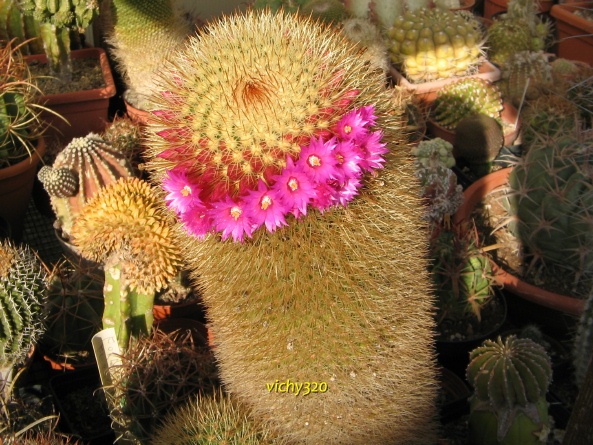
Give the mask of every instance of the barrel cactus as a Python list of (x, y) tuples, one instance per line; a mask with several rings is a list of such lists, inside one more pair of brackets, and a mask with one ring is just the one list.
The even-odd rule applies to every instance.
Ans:
[(454, 147), (454, 153), (456, 157), (464, 160), (471, 171), (478, 177), (480, 177), (491, 172), (494, 166), (494, 162), (504, 145), (504, 136), (503, 129), (499, 121), (495, 118), (482, 113), (478, 113), (466, 117), (460, 120), (455, 128)]
[(38, 177), (49, 195), (53, 209), (57, 217), (56, 225), (65, 239), (69, 240), (74, 222), (85, 205), (99, 190), (123, 177), (133, 177), (133, 170), (125, 155), (116, 149), (97, 134), (91, 133), (84, 137), (75, 138), (58, 154), (52, 166), (45, 166), (40, 169)]
[(466, 373), (467, 380), (474, 387), (474, 393), (470, 401), (470, 413), (469, 426), (471, 443), (479, 445), (516, 444), (535, 445), (545, 443), (551, 426), (546, 396), (552, 377), (551, 360), (544, 347), (527, 338), (521, 338), (511, 335), (504, 339), (488, 340), (470, 353), (470, 361)]
[[(297, 14), (251, 11), (219, 19), (172, 57), (159, 74), (162, 91), (154, 96), (153, 118), (147, 127), (147, 168), (179, 222), (175, 230), (184, 238), (183, 251), (203, 296), (222, 379), (226, 388), (275, 434), (290, 442), (316, 444), (327, 442), (356, 444), (425, 443), (434, 439), (435, 373), (432, 348), (432, 299), (425, 255), (427, 247), (418, 183), (406, 143), (403, 94), (386, 88), (383, 73), (372, 67), (339, 30)], [(279, 390), (288, 385), (296, 393), (296, 397)]]
[(103, 317), (103, 328), (114, 327), (121, 350), (126, 350), (131, 338), (135, 339), (150, 332), (153, 321), (153, 308), (155, 293), (163, 288), (180, 272), (181, 264), (178, 244), (171, 236), (170, 217), (161, 206), (156, 194), (148, 183), (137, 178), (121, 178), (116, 182), (100, 190), (98, 194), (85, 205), (75, 222), (72, 233), (75, 244), (79, 247), (82, 255), (90, 259), (104, 264), (105, 276), (104, 296), (106, 302)]
[(407, 79), (414, 83), (433, 81), (439, 79), (467, 75), (477, 72), (478, 66), (483, 61), (484, 47), (484, 41), (482, 34), (475, 18), (469, 19), (450, 10), (437, 8), (423, 8), (416, 11), (410, 11), (397, 17), (388, 31), (388, 46), (393, 63), (402, 69)]

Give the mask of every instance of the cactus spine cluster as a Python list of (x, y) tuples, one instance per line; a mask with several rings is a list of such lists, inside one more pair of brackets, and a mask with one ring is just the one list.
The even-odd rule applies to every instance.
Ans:
[(47, 273), (33, 251), (25, 246), (16, 246), (6, 241), (0, 241), (0, 388), (10, 377), (10, 370), (13, 366), (21, 364), (44, 331), (43, 320), (45, 316), (44, 306), (47, 293)]
[(483, 37), (475, 18), (468, 18), (447, 9), (433, 8), (423, 8), (416, 11), (409, 11), (397, 17), (388, 31), (388, 45), (393, 63), (402, 69), (407, 79), (414, 83), (431, 81), (444, 78), (468, 75), (476, 71), (483, 55)]
[(40, 169), (38, 177), (49, 195), (53, 209), (57, 217), (56, 225), (61, 231), (64, 238), (69, 240), (74, 222), (87, 202), (103, 188), (119, 179), (133, 176), (133, 170), (125, 155), (116, 149), (97, 134), (91, 133), (84, 137), (75, 138), (58, 154), (52, 166), (45, 166)]
[(136, 339), (150, 331), (153, 321), (153, 306), (155, 293), (167, 286), (168, 282), (180, 272), (181, 264), (178, 246), (171, 236), (170, 217), (161, 206), (154, 189), (147, 183), (137, 178), (122, 179), (102, 189), (84, 207), (75, 222), (72, 233), (75, 244), (79, 247), (82, 255), (90, 259), (104, 264), (105, 274), (103, 328), (113, 327), (121, 349), (125, 350), (128, 346), (130, 338)]
[[(148, 124), (148, 168), (156, 184), (171, 185), (169, 172), (177, 168), (180, 187), (169, 187), (169, 202), (187, 222), (176, 227), (184, 239), (183, 249), (201, 290), (215, 344), (215, 352), (224, 386), (276, 434), (290, 442), (314, 444), (339, 441), (350, 444), (425, 443), (434, 439), (435, 371), (431, 348), (433, 325), (423, 215), (413, 163), (405, 146), (404, 101), (399, 93), (386, 89), (383, 74), (371, 66), (339, 31), (296, 14), (254, 12), (226, 17), (211, 25), (209, 32), (195, 37), (161, 71), (162, 94), (155, 96), (154, 121)], [(224, 233), (189, 234), (188, 227), (203, 224), (200, 211), (184, 216), (182, 205), (195, 206), (226, 194), (228, 198), (216, 209), (220, 225), (236, 233), (252, 229), (238, 204), (232, 201), (242, 191), (261, 194), (252, 210), (266, 212), (273, 229), (273, 199), (263, 186), (284, 181), (296, 214), (285, 216), (285, 223), (274, 230), (258, 229), (240, 239), (223, 241)], [(325, 382), (327, 391), (298, 396), (273, 390), (275, 383), (287, 381), (307, 384), (316, 391)], [(317, 180), (305, 173), (317, 168)], [(345, 188), (356, 193), (348, 200)], [(351, 157), (355, 151), (363, 166)], [(204, 187), (191, 188), (199, 180)]]
[(470, 418), (469, 422), (471, 443), (480, 445), (493, 444), (530, 444), (537, 445), (545, 442), (550, 429), (551, 422), (548, 413), (546, 394), (552, 378), (551, 360), (544, 348), (532, 340), (511, 335), (503, 340), (499, 337), (496, 341), (488, 340), (470, 353), (470, 361), (466, 373), (467, 379), (474, 389), (474, 393), (470, 401)]
[(24, 14), (39, 24), (39, 31), (52, 73), (63, 82), (67, 82), (71, 79), (72, 71), (70, 56), (70, 48), (71, 44), (70, 33), (82, 31), (87, 28), (99, 13), (99, 6), (97, 0), (19, 0)]
[(552, 80), (552, 70), (549, 61), (549, 56), (542, 51), (520, 51), (510, 56), (507, 62), (502, 69), (502, 91), (506, 100), (518, 107), (524, 100), (532, 100), (536, 98), (550, 87)]

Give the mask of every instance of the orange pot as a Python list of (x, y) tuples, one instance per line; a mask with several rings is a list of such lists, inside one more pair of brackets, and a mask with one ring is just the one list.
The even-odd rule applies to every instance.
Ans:
[(550, 11), (550, 15), (555, 19), (555, 25), (557, 44), (557, 52), (559, 57), (574, 60), (581, 61), (593, 66), (593, 21), (585, 19), (574, 14), (574, 11), (578, 9), (593, 9), (593, 2), (571, 3), (564, 4), (558, 4), (553, 6)]
[(135, 123), (141, 125), (146, 125), (148, 121), (150, 112), (136, 108), (124, 100), (126, 111), (127, 116)]

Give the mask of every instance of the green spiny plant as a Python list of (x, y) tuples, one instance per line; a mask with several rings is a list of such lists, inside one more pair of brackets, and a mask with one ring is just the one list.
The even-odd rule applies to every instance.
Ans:
[(63, 237), (68, 240), (71, 236), (72, 227), (76, 219), (88, 201), (103, 188), (121, 178), (130, 177), (134, 174), (132, 167), (126, 159), (127, 155), (118, 150), (96, 133), (91, 133), (81, 138), (74, 138), (56, 157), (52, 166), (43, 166), (38, 173), (38, 177), (49, 195), (53, 209), (57, 217), (56, 227), (60, 229)]
[(392, 60), (396, 66), (400, 67), (407, 79), (414, 83), (432, 81), (437, 79), (468, 75), (474, 73), (483, 58), (483, 37), (478, 25), (465, 16), (461, 16), (450, 10), (435, 8), (423, 8), (415, 11), (410, 11), (396, 18), (388, 33), (388, 46)]
[(29, 15), (23, 15), (19, 4), (19, 0), (3, 0), (0, 3), (0, 41), (9, 41), (16, 38), (16, 43), (25, 43), (21, 48), (22, 54), (34, 54), (43, 53), (43, 46), (39, 38), (39, 24), (32, 19)]
[(502, 95), (497, 85), (484, 79), (472, 77), (459, 79), (443, 87), (438, 92), (430, 113), (431, 117), (439, 124), (444, 127), (450, 129), (454, 129), (462, 119), (475, 114), (483, 114), (491, 117), (501, 122), (501, 115), (503, 108)]
[(491, 171), (495, 160), (504, 144), (504, 138), (503, 129), (499, 121), (495, 118), (482, 113), (470, 115), (460, 120), (455, 128), (454, 149), (455, 156), (464, 160), (472, 172), (478, 177), (483, 176)]
[(470, 402), (469, 430), (471, 443), (479, 445), (514, 444), (531, 444), (535, 445), (545, 443), (551, 427), (551, 420), (548, 414), (547, 391), (552, 378), (551, 360), (544, 348), (530, 339), (510, 335), (503, 340), (499, 337), (496, 341), (488, 340), (470, 353), (470, 361), (466, 372), (467, 380), (475, 390)]
[(26, 246), (16, 246), (6, 241), (0, 241), (0, 383), (2, 388), (10, 380), (12, 367), (22, 364), (44, 331), (43, 321), (46, 315), (44, 310), (45, 300), (47, 296), (47, 273), (44, 267), (33, 251)]
[(114, 327), (120, 349), (125, 350), (130, 342), (150, 332), (153, 322), (153, 308), (155, 293), (166, 287), (168, 282), (180, 272), (181, 261), (176, 240), (171, 237), (171, 218), (163, 209), (153, 188), (147, 183), (137, 178), (121, 179), (104, 188), (84, 206), (73, 226), (73, 238), (82, 255), (103, 264), (105, 274), (103, 328)]
[[(433, 439), (435, 372), (431, 348), (433, 324), (431, 288), (426, 261), (426, 236), (419, 187), (406, 139), (404, 95), (385, 87), (384, 74), (372, 67), (340, 31), (297, 14), (250, 11), (245, 14), (225, 17), (172, 56), (159, 74), (161, 92), (154, 95), (153, 119), (147, 127), (147, 167), (154, 182), (170, 192), (165, 201), (176, 211), (183, 252), (201, 290), (215, 344), (215, 352), (224, 385), (275, 433), (290, 441), (313, 444), (341, 441), (352, 444), (425, 443)], [(385, 141), (385, 166), (358, 178), (364, 185), (347, 205), (335, 201), (329, 206), (305, 193), (306, 177), (290, 169), (290, 165), (320, 165), (321, 146), (358, 131)], [(292, 207), (298, 218), (269, 194), (255, 200), (265, 183), (282, 185), (285, 172), (287, 189), (304, 194), (303, 206)], [(299, 383), (328, 383), (324, 394), (293, 396), (265, 389), (287, 379)], [(253, 210), (255, 219), (266, 210), (282, 211), (254, 230), (248, 215)], [(323, 198), (335, 182), (315, 180)], [(250, 196), (254, 207), (246, 211)]]
[(223, 443), (247, 445), (281, 445), (286, 442), (275, 438), (261, 425), (254, 419), (248, 409), (236, 400), (233, 396), (218, 390), (211, 394), (201, 394), (193, 398), (167, 416), (160, 427), (155, 432), (150, 444), (159, 445), (218, 445)]
[(527, 249), (532, 259), (531, 268), (537, 263), (545, 265), (559, 265), (573, 273), (575, 282), (593, 273), (593, 144), (585, 135), (574, 132), (549, 136), (543, 135), (532, 141), (527, 152), (514, 167), (509, 176), (510, 192), (510, 212), (514, 220), (511, 228)]
[(139, 125), (127, 117), (116, 117), (106, 127), (101, 137), (116, 150), (120, 152), (124, 155), (131, 166), (139, 173), (139, 167), (143, 160), (141, 156), (142, 149), (141, 134), (141, 129)]
[(51, 72), (63, 83), (69, 82), (72, 77), (72, 65), (70, 56), (71, 40), (71, 33), (84, 31), (89, 26), (99, 13), (99, 6), (97, 0), (19, 0), (24, 16), (30, 18), (39, 24), (39, 31)]
[(421, 8), (430, 7), (430, 2), (426, 0), (407, 0), (402, 2), (398, 1), (384, 0), (344, 0), (345, 7), (350, 15), (358, 18), (369, 19), (376, 23), (382, 30), (388, 30), (393, 24), (397, 17), (401, 16), (407, 11), (415, 11)]
[(569, 84), (566, 92), (566, 96), (579, 110), (580, 115), (586, 128), (593, 128), (593, 68), (589, 67), (586, 67), (581, 69)]
[(387, 55), (387, 48), (379, 28), (371, 20), (360, 18), (347, 18), (342, 21), (342, 30), (348, 39), (358, 44), (365, 51), (365, 55), (372, 65), (388, 74), (390, 65)]
[(101, 17), (110, 53), (122, 74), (126, 85), (125, 99), (136, 108), (145, 109), (148, 105), (146, 101), (155, 87), (155, 74), (170, 53), (183, 44), (186, 38), (194, 32), (198, 20), (196, 6), (188, 7), (190, 3), (177, 0), (154, 0), (149, 2), (142, 0), (111, 0), (110, 6), (105, 8)]
[(147, 443), (153, 435), (155, 429), (160, 425), (167, 414), (200, 393), (210, 395), (220, 384), (214, 358), (206, 343), (205, 333), (182, 327), (173, 332), (162, 331), (160, 326), (128, 349), (121, 357), (121, 365), (113, 366), (109, 369), (115, 378), (111, 392), (106, 392), (112, 420), (125, 431), (124, 438), (133, 443)]
[(548, 56), (542, 51), (520, 51), (511, 55), (502, 68), (502, 82), (501, 90), (506, 100), (518, 107), (526, 100), (533, 100), (548, 90), (552, 82), (552, 71)]
[(345, 19), (347, 15), (343, 2), (339, 0), (256, 0), (253, 4), (253, 8), (258, 9), (269, 9), (273, 11), (283, 10), (290, 13), (299, 13), (305, 16), (310, 15), (316, 19), (322, 20), (329, 23), (338, 23)]
[(574, 374), (577, 385), (581, 388), (593, 355), (593, 291), (586, 297), (584, 309), (579, 318), (577, 325), (576, 333), (572, 349), (572, 361), (574, 369)]

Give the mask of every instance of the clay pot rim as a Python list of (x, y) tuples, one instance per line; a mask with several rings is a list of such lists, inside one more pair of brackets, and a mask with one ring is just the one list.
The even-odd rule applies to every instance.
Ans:
[(6, 167), (0, 168), (0, 180), (5, 180), (17, 176), (23, 172), (28, 170), (40, 162), (46, 150), (46, 143), (44, 137), (40, 136), (36, 142), (35, 148), (32, 154), (24, 159), (15, 164)]

